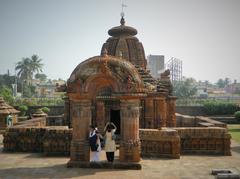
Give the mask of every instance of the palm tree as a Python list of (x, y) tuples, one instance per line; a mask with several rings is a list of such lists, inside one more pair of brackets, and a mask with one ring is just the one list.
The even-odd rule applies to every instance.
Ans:
[(29, 81), (31, 78), (31, 60), (28, 58), (22, 58), (22, 60), (18, 62), (17, 63), (15, 69), (16, 70), (18, 71), (17, 75), (22, 81), (26, 80), (26, 82), (30, 82)]
[(42, 59), (41, 59), (36, 55), (32, 55), (31, 60), (31, 67), (32, 75), (36, 72), (37, 73), (42, 72), (43, 64), (41, 63)]
[(30, 84), (30, 82), (33, 78), (33, 74), (37, 72), (37, 73), (41, 71), (42, 71), (43, 64), (41, 63), (42, 59), (41, 59), (36, 55), (32, 55), (32, 57), (30, 58), (23, 58), (21, 62), (20, 60), (17, 64), (15, 69), (18, 71), (17, 75), (19, 76), (22, 81), (24, 81), (25, 80), (27, 84)]

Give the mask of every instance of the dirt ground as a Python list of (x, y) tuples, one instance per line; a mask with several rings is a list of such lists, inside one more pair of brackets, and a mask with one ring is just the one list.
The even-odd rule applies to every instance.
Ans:
[[(221, 168), (230, 169), (235, 172), (240, 173), (240, 144), (233, 141), (232, 144), (232, 156), (205, 156), (182, 155), (180, 159), (142, 159), (141, 163), (142, 165), (142, 170), (124, 170), (102, 169), (91, 169), (71, 168), (67, 168), (65, 164), (69, 161), (69, 157), (45, 157), (38, 153), (6, 153), (2, 152), (2, 136), (0, 136), (0, 178), (14, 179), (21, 178), (88, 178), (107, 179), (105, 178), (118, 179), (138, 178), (143, 179), (145, 178), (150, 179), (154, 178), (157, 179), (161, 178), (166, 179), (179, 179), (177, 178), (186, 179), (200, 179), (215, 178), (210, 173), (212, 169)], [(105, 161), (105, 155), (103, 150), (100, 157)]]

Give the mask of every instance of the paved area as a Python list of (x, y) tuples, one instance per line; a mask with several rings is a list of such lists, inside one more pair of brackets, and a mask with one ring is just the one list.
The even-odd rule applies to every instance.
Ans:
[[(240, 173), (240, 145), (233, 141), (232, 146), (233, 147), (232, 156), (197, 156), (185, 155), (178, 159), (143, 159), (141, 162), (142, 166), (142, 170), (122, 170), (90, 169), (70, 168), (66, 168), (66, 164), (70, 158), (66, 157), (44, 157), (40, 154), (32, 153), (4, 153), (0, 151), (0, 178), (14, 179), (21, 178), (61, 178), (82, 178), (91, 179), (95, 178), (100, 179), (105, 179), (109, 178), (114, 179), (133, 179), (137, 178), (144, 179), (144, 178), (151, 179), (181, 179), (202, 179), (215, 178), (209, 174), (212, 168), (227, 168), (239, 173)], [(0, 136), (0, 148), (2, 151), (2, 136)], [(105, 157), (104, 152), (102, 152), (101, 157), (103, 160)]]

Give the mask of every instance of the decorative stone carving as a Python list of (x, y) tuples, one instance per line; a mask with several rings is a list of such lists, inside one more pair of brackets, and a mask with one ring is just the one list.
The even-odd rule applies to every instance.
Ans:
[(140, 160), (140, 149), (139, 128), (139, 100), (136, 100), (131, 99), (127, 100), (121, 100), (120, 106), (121, 106), (121, 132), (120, 153), (120, 161), (125, 162), (139, 162)]
[(73, 117), (72, 115), (73, 121), (73, 136), (71, 144), (71, 151), (70, 156), (71, 158), (68, 164), (69, 165), (71, 165), (71, 162), (77, 162), (75, 161), (83, 162), (87, 162), (90, 160), (89, 151), (89, 144), (88, 140), (89, 126), (91, 123), (91, 101), (87, 100), (83, 99), (85, 100), (73, 101)]

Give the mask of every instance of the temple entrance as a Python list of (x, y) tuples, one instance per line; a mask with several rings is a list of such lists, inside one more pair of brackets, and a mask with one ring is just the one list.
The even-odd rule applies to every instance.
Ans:
[(110, 113), (110, 122), (112, 122), (116, 125), (117, 129), (115, 134), (120, 135), (121, 127), (121, 121), (120, 114), (120, 110), (111, 110)]

